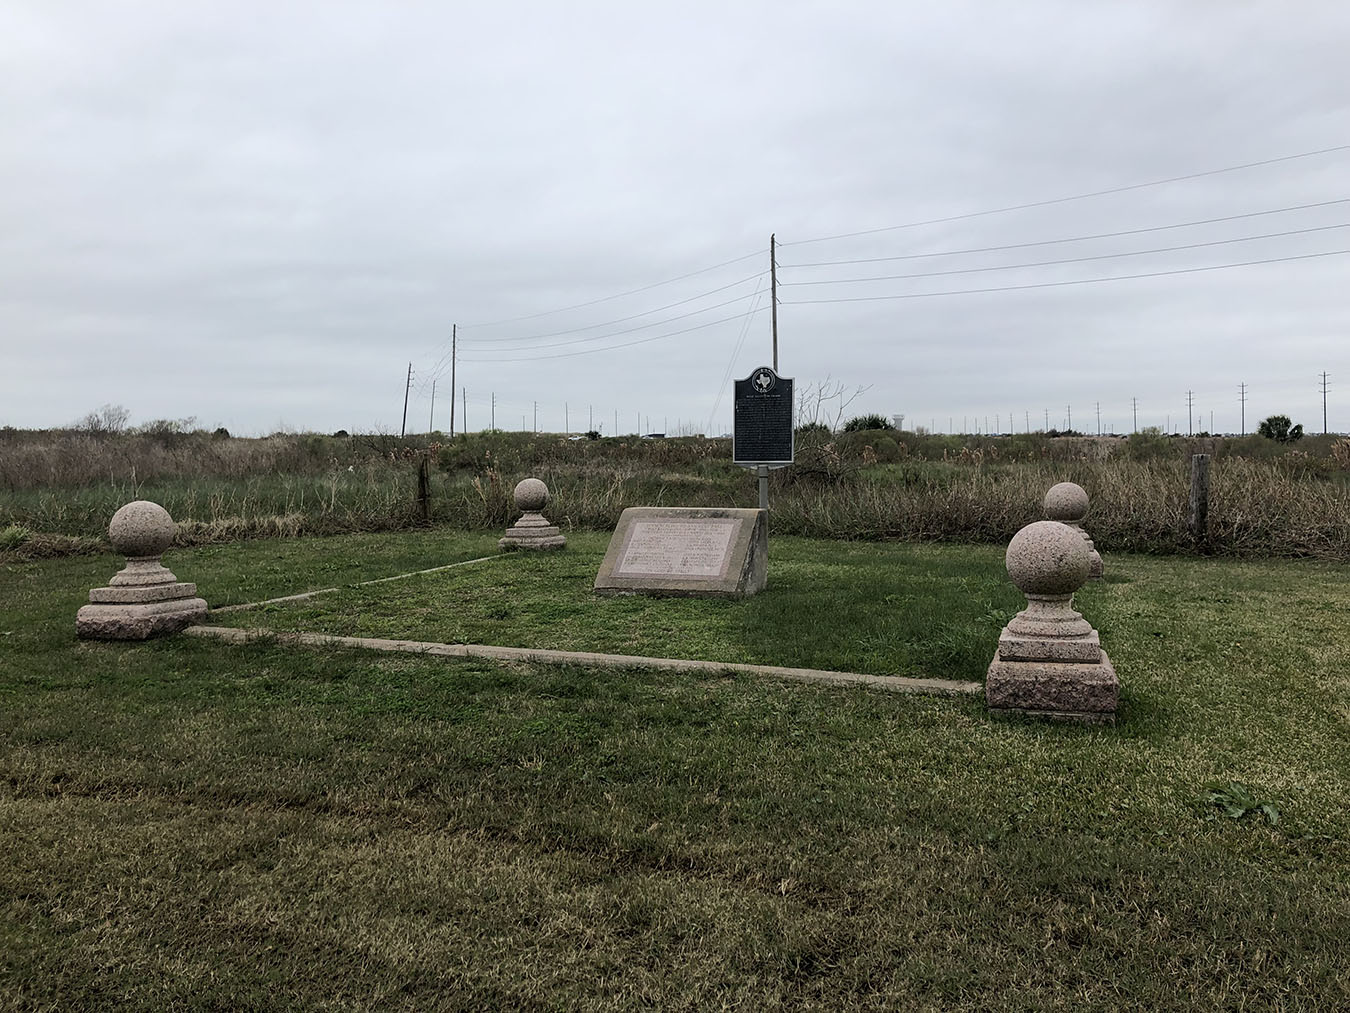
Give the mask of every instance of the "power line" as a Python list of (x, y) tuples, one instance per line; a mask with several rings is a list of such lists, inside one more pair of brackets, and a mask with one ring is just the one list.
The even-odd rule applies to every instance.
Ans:
[(1138, 251), (1130, 251), (1024, 263), (883, 276), (787, 282), (782, 284), (793, 286), (812, 286), (838, 284), (847, 284), (947, 276), (1036, 267), (1062, 265), (1172, 252), (1319, 232), (1350, 228), (1350, 222), (1304, 229), (1211, 241)]
[[(584, 355), (630, 347), (696, 331), (738, 319), (741, 315), (737, 314), (679, 330), (614, 345), (571, 352), (510, 358), (479, 358), (462, 360), (479, 363), (488, 362), (530, 362), (542, 359), (556, 359)], [(757, 307), (750, 312), (756, 314), (763, 311), (765, 307)]]
[(1113, 232), (984, 247), (855, 259), (846, 259), (778, 265), (787, 270), (911, 260), (1003, 251), (1138, 235), (1238, 220), (1350, 203), (1350, 197), (1333, 200), (1179, 223)]
[(722, 400), (733, 369), (746, 339), (753, 314), (758, 308), (762, 294), (761, 288), (763, 280), (762, 274), (754, 296), (754, 301), (746, 312), (740, 334), (718, 388), (717, 396), (709, 416), (708, 427), (710, 432), (713, 428), (713, 423)]
[(530, 341), (579, 333), (585, 331), (627, 322), (695, 301), (758, 279), (762, 279), (765, 272), (761, 271), (728, 284), (648, 310), (623, 317), (563, 330), (529, 335), (477, 339), (471, 338), (466, 344), (489, 344)]
[[(713, 305), (633, 327), (597, 335), (541, 344), (484, 349), (486, 351), (532, 351), (538, 349), (568, 346), (593, 341), (598, 341), (634, 333), (657, 327), (748, 300), (749, 296), (742, 295)], [(510, 361), (476, 358), (462, 358), (462, 361), (471, 362), (498, 361)], [(736, 315), (727, 319), (734, 319)]]
[(941, 224), (1014, 211), (1044, 207), (1216, 175), (1321, 155), (1350, 149), (1350, 143), (1321, 149), (1199, 172), (1056, 198), (1031, 202), (937, 218), (783, 243), (782, 246), (796, 246), (881, 233), (935, 224)]
[(647, 291), (656, 288), (761, 256), (759, 251), (725, 261), (678, 276), (612, 295), (546, 311), (493, 321), (473, 323), (468, 327), (488, 327), (529, 320), (596, 305)]
[(958, 295), (992, 293), (1151, 278), (1312, 259), (1347, 254), (1350, 250), (1336, 250), (1317, 253), (1232, 263), (1108, 277), (1066, 280), (1028, 284), (935, 292), (908, 293), (885, 295), (784, 301), (784, 305), (803, 305), (877, 301), (954, 296)]

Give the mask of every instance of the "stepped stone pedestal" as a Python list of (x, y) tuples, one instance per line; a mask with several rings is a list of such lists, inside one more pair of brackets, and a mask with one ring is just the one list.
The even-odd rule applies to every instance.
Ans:
[(1100, 645), (1098, 633), (1072, 606), (1073, 593), (1089, 579), (1090, 556), (1087, 544), (1076, 529), (1056, 521), (1038, 521), (1020, 530), (1010, 543), (1005, 558), (1010, 579), (1027, 596), (1028, 606), (1002, 630), (996, 655), (987, 672), (986, 701), (991, 710), (1034, 714), (1054, 719), (1091, 723), (1113, 723), (1118, 704), (1119, 682), (1110, 660)]
[(76, 634), (83, 639), (138, 640), (178, 631), (205, 619), (208, 609), (206, 601), (197, 596), (195, 583), (179, 582), (174, 574), (162, 565), (161, 557), (172, 541), (176, 528), (169, 514), (160, 505), (147, 501), (136, 501), (125, 505), (115, 513), (109, 527), (109, 536), (115, 551), (127, 557), (127, 565), (111, 579), (107, 587), (92, 589), (89, 603), (77, 611)]
[(1088, 579), (1102, 579), (1104, 570), (1102, 558), (1096, 549), (1093, 541), (1082, 525), (1089, 510), (1089, 496), (1082, 487), (1073, 482), (1061, 482), (1052, 487), (1046, 494), (1043, 505), (1046, 519), (1063, 523), (1080, 532), (1089, 550), (1089, 570)]
[(544, 482), (535, 478), (525, 478), (513, 489), (516, 507), (524, 513), (499, 541), (499, 547), (504, 550), (545, 550), (560, 549), (566, 546), (566, 538), (556, 526), (550, 524), (541, 512), (550, 500), (550, 493)]

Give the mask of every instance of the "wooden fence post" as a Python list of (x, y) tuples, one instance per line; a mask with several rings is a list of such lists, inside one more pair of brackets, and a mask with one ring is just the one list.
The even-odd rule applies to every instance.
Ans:
[(430, 496), (429, 473), (430, 452), (424, 452), (418, 458), (417, 483), (417, 501), (422, 522), (426, 524), (430, 522)]
[(1210, 454), (1194, 454), (1191, 459), (1190, 520), (1191, 535), (1197, 547), (1207, 547), (1209, 540), (1209, 476)]

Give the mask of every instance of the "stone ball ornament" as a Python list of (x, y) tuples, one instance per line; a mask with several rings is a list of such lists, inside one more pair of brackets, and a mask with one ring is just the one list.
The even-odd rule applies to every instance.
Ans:
[(177, 528), (169, 513), (160, 505), (150, 501), (138, 500), (126, 504), (116, 511), (109, 524), (109, 537), (115, 552), (130, 558), (159, 557), (172, 543)]
[(1064, 522), (1080, 522), (1086, 517), (1089, 507), (1089, 498), (1087, 492), (1078, 484), (1071, 482), (1062, 482), (1053, 486), (1047, 493), (1044, 500), (1044, 511), (1047, 519)]
[(1011, 581), (1027, 596), (1070, 596), (1087, 582), (1090, 569), (1090, 551), (1080, 532), (1058, 521), (1045, 520), (1031, 523), (1019, 531), (1010, 542), (1005, 555), (1006, 566)]
[(157, 503), (141, 500), (126, 504), (116, 511), (109, 524), (109, 537), (115, 551), (126, 557), (126, 566), (111, 578), (107, 586), (90, 590), (88, 603), (76, 613), (76, 632), (79, 638), (109, 640), (141, 640), (154, 636), (174, 633), (204, 620), (210, 610), (206, 601), (197, 596), (195, 583), (178, 581), (175, 575), (161, 563), (161, 555), (171, 546), (177, 528), (168, 512)]
[(545, 483), (538, 478), (528, 477), (516, 484), (513, 492), (514, 502), (522, 515), (499, 541), (499, 547), (504, 550), (531, 550), (562, 549), (566, 543), (566, 537), (542, 515), (542, 511), (552, 499)]
[(550, 500), (550, 494), (546, 484), (541, 480), (533, 477), (523, 479), (514, 488), (514, 500), (518, 509), (525, 512), (541, 512)]

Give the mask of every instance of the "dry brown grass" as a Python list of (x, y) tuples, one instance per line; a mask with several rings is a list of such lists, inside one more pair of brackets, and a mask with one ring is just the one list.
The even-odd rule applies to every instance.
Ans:
[[(610, 529), (626, 506), (747, 506), (756, 503), (755, 479), (730, 463), (726, 440), (572, 441), (519, 434), (474, 435), (443, 446), (378, 437), (344, 438), (301, 435), (252, 440), (214, 439), (207, 434), (104, 436), (76, 433), (0, 434), (0, 525), (20, 525), (36, 534), (99, 538), (116, 507), (134, 498), (161, 501), (180, 523), (180, 544), (400, 529), (435, 523), (471, 529), (503, 529), (515, 514), (510, 490), (527, 473), (543, 478), (555, 494), (548, 515), (566, 529)], [(799, 446), (798, 464), (771, 479), (774, 531), (829, 538), (1001, 542), (1038, 516), (1044, 491), (1062, 479), (1081, 483), (1093, 498), (1087, 527), (1102, 549), (1350, 559), (1350, 439), (1307, 439), (1294, 449), (1255, 439), (1175, 441), (1156, 436), (1125, 440), (1018, 438), (994, 440), (857, 433)], [(1189, 453), (1213, 454), (1209, 541), (1197, 547), (1188, 529)], [(416, 463), (419, 454), (434, 455), (427, 517), (416, 500)]]

